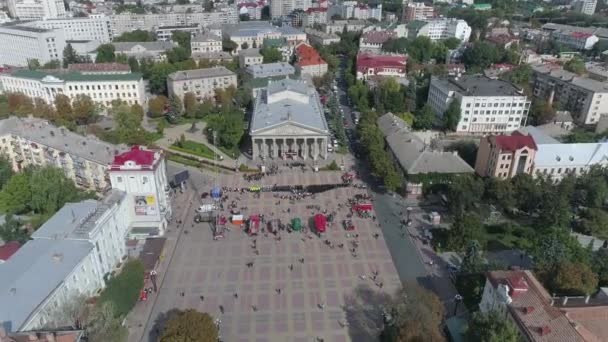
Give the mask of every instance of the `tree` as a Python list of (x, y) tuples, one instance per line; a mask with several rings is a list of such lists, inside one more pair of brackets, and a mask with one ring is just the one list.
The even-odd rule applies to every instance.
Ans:
[(155, 94), (166, 94), (167, 89), (166, 86), (166, 82), (168, 75), (178, 70), (173, 64), (167, 63), (157, 63), (152, 66), (149, 72), (149, 81), (150, 91)]
[(598, 277), (591, 269), (589, 265), (581, 263), (563, 262), (558, 265), (553, 284), (555, 290), (564, 295), (590, 295), (596, 292), (598, 284)]
[(232, 53), (233, 52), (238, 48), (237, 44), (229, 39), (224, 39), (222, 42), (222, 50), (228, 52)]
[(96, 106), (92, 99), (87, 95), (82, 94), (78, 94), (73, 101), (72, 105), (73, 107), (73, 118), (77, 124), (81, 125), (84, 124), (88, 124), (95, 121), (97, 114), (96, 110)]
[(214, 8), (214, 2), (211, 0), (205, 0), (203, 4), (203, 7), (206, 12), (212, 12)]
[(60, 68), (61, 62), (58, 60), (54, 59), (46, 63), (42, 66), (42, 69), (56, 69)]
[(460, 271), (465, 274), (478, 273), (482, 271), (483, 261), (481, 255), (481, 246), (477, 240), (472, 240), (467, 243), (466, 252), (462, 262), (462, 265)]
[(466, 337), (467, 341), (476, 342), (519, 342), (520, 339), (518, 330), (511, 320), (507, 319), (498, 311), (492, 311), (484, 313), (478, 311), (474, 313), (471, 321), (466, 332)]
[(34, 101), (34, 113), (33, 111), (34, 116), (49, 119), (53, 119), (55, 116), (55, 112), (53, 107), (45, 102), (45, 100), (41, 98), (35, 98)]
[[(23, 113), (28, 114), (33, 111), (34, 107), (33, 103), (31, 98), (26, 95), (22, 93), (9, 93), (7, 97), (7, 101), (8, 109), (9, 113), (21, 114)], [(27, 111), (31, 109), (30, 112)]]
[(161, 117), (165, 114), (165, 109), (168, 104), (169, 100), (168, 98), (162, 95), (159, 95), (149, 100), (149, 105), (148, 103), (150, 117), (156, 118)]
[(71, 103), (71, 101), (68, 96), (61, 94), (57, 94), (55, 97), (55, 106), (58, 116), (58, 117), (65, 118), (71, 118), (73, 115), (73, 109)]
[(14, 173), (12, 167), (12, 163), (4, 156), (0, 156), (0, 189), (8, 182), (13, 175)]
[(541, 125), (550, 122), (555, 116), (555, 111), (553, 107), (546, 101), (538, 98), (535, 98), (532, 103), (530, 110), (530, 118), (533, 123), (537, 125)]
[(69, 64), (79, 63), (79, 58), (78, 54), (75, 49), (74, 49), (70, 43), (67, 43), (63, 51), (63, 68), (67, 68)]
[(453, 37), (451, 37), (444, 40), (443, 39), (443, 44), (444, 44), (446, 48), (452, 50), (458, 48), (462, 43), (460, 39)]
[(381, 341), (413, 342), (417, 341), (434, 342), (441, 342), (446, 340), (442, 332), (442, 321), (445, 314), (445, 309), (439, 298), (433, 293), (414, 283), (404, 283), (403, 288), (396, 294), (391, 302), (391, 306), (389, 310), (390, 318), (380, 336)]
[(120, 142), (134, 144), (141, 143), (143, 131), (142, 130), (141, 124), (143, 116), (136, 111), (132, 111), (131, 107), (125, 104), (120, 104), (113, 107), (111, 111), (117, 125), (116, 130), (117, 137)]
[(597, 238), (606, 240), (608, 237), (608, 213), (601, 209), (595, 208), (588, 208), (582, 212), (580, 220), (577, 225), (577, 230), (583, 234), (592, 235)]
[(436, 117), (435, 113), (430, 105), (426, 104), (421, 109), (417, 110), (414, 114), (415, 116), (413, 128), (420, 130), (426, 130), (431, 129), (434, 123), (435, 123)]
[(239, 21), (249, 21), (250, 19), (249, 14), (247, 13), (243, 14), (240, 14), (239, 17)]
[(179, 97), (175, 95), (171, 95), (169, 98), (169, 102), (166, 115), (171, 118), (174, 119), (180, 116), (182, 116), (181, 115), (183, 111), (183, 107), (182, 102)]
[(463, 251), (469, 241), (474, 240), (480, 241), (482, 237), (482, 223), (480, 217), (474, 213), (466, 213), (456, 217), (448, 233), (447, 249), (455, 251)]
[(246, 42), (245, 42), (241, 44), (241, 49), (245, 50), (249, 48), (249, 44)]
[(115, 62), (115, 49), (113, 45), (111, 44), (101, 44), (97, 49), (97, 55), (95, 61), (97, 63), (106, 63)]
[(190, 56), (190, 51), (180, 46), (179, 46), (167, 51), (167, 59), (170, 63), (174, 64), (188, 60)]
[(193, 92), (188, 92), (184, 94), (183, 105), (183, 107), (185, 111), (185, 115), (188, 117), (194, 117), (197, 107), (198, 103), (195, 96)]
[(185, 342), (189, 341), (210, 342), (214, 342), (218, 340), (218, 331), (212, 317), (207, 313), (202, 313), (192, 309), (190, 309), (183, 311), (179, 311), (172, 316), (167, 322), (160, 338), (160, 342)]
[(177, 43), (178, 45), (187, 51), (189, 56), (191, 46), (191, 37), (192, 37), (190, 32), (181, 31), (177, 31), (177, 30), (172, 32), (172, 41)]
[(117, 318), (123, 318), (130, 312), (137, 302), (140, 292), (144, 285), (144, 266), (140, 260), (136, 259), (126, 262), (119, 274), (108, 281), (106, 289), (100, 294), (99, 303), (112, 303), (114, 307), (113, 316)]
[(153, 32), (146, 31), (142, 30), (133, 30), (135, 31), (125, 32), (119, 36), (113, 39), (114, 42), (144, 42), (155, 41), (156, 38)]
[(271, 47), (265, 46), (260, 49), (260, 53), (263, 57), (263, 63), (270, 63), (281, 62), (283, 59), (282, 53), (275, 47)]
[(481, 41), (474, 43), (473, 47), (466, 49), (463, 55), (463, 61), (466, 66), (467, 70), (476, 70), (480, 71), (490, 66), (491, 64), (499, 62), (501, 59), (501, 54), (497, 47), (491, 44), (484, 41)]
[(40, 63), (38, 59), (29, 59), (28, 62), (28, 69), (31, 70), (37, 70), (41, 68), (41, 67)]
[(40, 168), (34, 170), (29, 178), (31, 193), (31, 198), (28, 206), (36, 213), (47, 215), (53, 214), (59, 210), (66, 203), (80, 200), (80, 194), (73, 181), (67, 178), (61, 169), (49, 166)]
[(135, 57), (131, 56), (132, 57), (129, 57), (127, 62), (130, 68), (131, 72), (139, 72), (140, 70), (140, 66), (138, 61)]
[(587, 71), (585, 66), (585, 62), (580, 58), (579, 57), (575, 57), (568, 61), (564, 64), (564, 70), (565, 70), (569, 71), (578, 75), (582, 75), (583, 74)]
[(216, 114), (208, 116), (208, 126), (211, 131), (217, 132), (218, 142), (220, 145), (226, 148), (231, 149), (237, 146), (241, 139), (244, 133), (244, 120), (243, 113), (239, 112), (235, 112), (233, 113), (221, 114)]
[(491, 203), (501, 208), (506, 209), (512, 209), (515, 205), (515, 195), (513, 186), (509, 180), (504, 180), (496, 178), (489, 178), (486, 183), (485, 189), (485, 193), (484, 197)]
[(0, 239), (6, 242), (15, 241), (22, 243), (28, 242), (29, 236), (27, 230), (23, 229), (23, 222), (10, 213), (5, 216), (5, 220), (4, 224), (0, 225)]
[(456, 216), (462, 215), (467, 211), (474, 208), (481, 200), (484, 190), (484, 186), (483, 181), (475, 177), (468, 175), (462, 175), (464, 176), (455, 177), (449, 185), (447, 190), (448, 208), (451, 213)]
[(444, 126), (451, 131), (455, 131), (460, 120), (461, 114), (460, 101), (454, 98), (450, 103), (448, 107), (443, 116)]
[(213, 111), (215, 107), (212, 101), (208, 99), (206, 99), (202, 101), (202, 102), (197, 108), (197, 110), (195, 116), (197, 118), (204, 118), (213, 113)]
[(122, 325), (122, 318), (117, 318), (115, 314), (116, 310), (114, 303), (108, 301), (95, 306), (87, 316), (83, 322), (87, 333), (88, 341), (93, 342), (103, 342), (107, 341), (126, 342), (128, 335), (128, 329)]
[(5, 213), (9, 213), (20, 214), (26, 212), (29, 207), (31, 199), (30, 172), (23, 172), (18, 174), (13, 175), (10, 179), (4, 186), (0, 192), (0, 212)]

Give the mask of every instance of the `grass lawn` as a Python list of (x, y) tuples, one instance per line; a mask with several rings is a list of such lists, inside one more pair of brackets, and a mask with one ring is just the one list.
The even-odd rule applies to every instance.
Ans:
[(167, 159), (174, 162), (189, 166), (198, 167), (201, 163), (197, 161), (192, 160), (179, 155), (170, 153), (169, 155), (168, 153)]
[(239, 157), (241, 152), (240, 151), (238, 146), (236, 146), (230, 149), (227, 148), (222, 146), (214, 146), (216, 147), (221, 151), (228, 157), (232, 159), (238, 158)]
[(204, 158), (213, 160), (217, 155), (207, 146), (201, 143), (196, 142), (189, 140), (185, 140), (180, 146), (178, 142), (175, 143), (170, 146), (170, 149), (173, 150), (187, 153), (202, 157)]

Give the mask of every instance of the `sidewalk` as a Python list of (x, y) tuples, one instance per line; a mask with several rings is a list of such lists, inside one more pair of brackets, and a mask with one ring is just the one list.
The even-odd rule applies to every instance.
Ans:
[[(191, 202), (194, 198), (196, 193), (191, 186), (183, 193), (174, 198), (173, 207), (176, 213), (175, 218), (170, 224), (165, 236), (167, 240), (157, 271), (159, 276), (158, 283), (158, 289), (160, 290), (166, 274), (167, 268), (171, 261), (178, 240), (183, 232), (183, 228), (177, 229), (177, 223), (180, 219), (185, 223), (185, 218), (192, 206)], [(150, 316), (158, 297), (158, 293), (152, 293), (145, 302), (138, 302), (133, 310), (127, 316), (125, 322), (129, 332), (128, 342), (134, 342), (147, 341), (146, 335), (144, 336), (146, 325), (148, 325), (150, 320), (156, 319)]]

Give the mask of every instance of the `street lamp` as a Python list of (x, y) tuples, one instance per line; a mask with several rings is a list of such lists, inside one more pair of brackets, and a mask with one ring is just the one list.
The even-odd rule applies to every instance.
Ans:
[(412, 207), (408, 207), (406, 208), (407, 218), (407, 222), (411, 221), (410, 220), (410, 214), (413, 209)]
[(453, 316), (455, 316), (457, 313), (458, 306), (461, 301), (462, 303), (463, 298), (460, 294), (456, 294), (454, 297), (455, 304)]

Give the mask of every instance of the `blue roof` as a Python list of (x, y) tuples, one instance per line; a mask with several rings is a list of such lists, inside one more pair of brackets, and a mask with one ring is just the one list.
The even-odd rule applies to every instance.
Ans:
[(82, 225), (86, 219), (97, 208), (97, 201), (93, 200), (87, 200), (77, 203), (67, 203), (62, 208), (40, 227), (37, 231), (32, 234), (32, 238), (38, 239), (43, 238), (51, 239), (64, 238), (72, 235), (77, 228)]
[(69, 240), (53, 240), (42, 239), (29, 241), (21, 248), (6, 262), (0, 265), (0, 323), (8, 331), (17, 331), (25, 324), (32, 313), (72, 272), (76, 267), (93, 250), (93, 245), (89, 242)]

